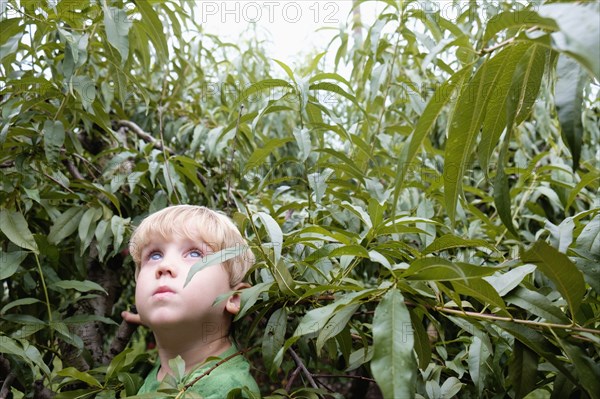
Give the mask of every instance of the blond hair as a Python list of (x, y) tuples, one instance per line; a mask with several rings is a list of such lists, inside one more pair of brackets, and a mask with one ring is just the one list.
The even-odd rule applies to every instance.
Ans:
[(227, 248), (239, 248), (239, 254), (234, 258), (224, 261), (222, 265), (229, 275), (231, 288), (244, 280), (245, 275), (254, 262), (254, 256), (243, 237), (229, 217), (202, 206), (184, 205), (178, 205), (165, 208), (146, 217), (135, 230), (130, 240), (129, 251), (136, 265), (136, 277), (139, 272), (142, 251), (156, 236), (166, 239), (183, 237), (206, 244), (214, 253)]

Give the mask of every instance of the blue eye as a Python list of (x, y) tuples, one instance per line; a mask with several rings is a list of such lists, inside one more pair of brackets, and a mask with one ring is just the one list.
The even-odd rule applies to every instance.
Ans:
[(203, 256), (201, 252), (197, 250), (193, 250), (189, 252), (189, 256), (195, 258), (201, 258)]
[(157, 252), (151, 252), (148, 258), (151, 260), (160, 260), (162, 256), (161, 253)]

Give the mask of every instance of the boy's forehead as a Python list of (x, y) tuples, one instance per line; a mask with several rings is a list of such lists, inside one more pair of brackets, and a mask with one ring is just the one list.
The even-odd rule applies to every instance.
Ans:
[(183, 231), (172, 231), (168, 232), (162, 231), (163, 232), (156, 231), (150, 232), (145, 238), (144, 242), (141, 243), (141, 250), (146, 250), (154, 246), (172, 243), (179, 243), (183, 245), (191, 245), (211, 247), (211, 244), (207, 237), (198, 229), (198, 231), (190, 231), (188, 228)]

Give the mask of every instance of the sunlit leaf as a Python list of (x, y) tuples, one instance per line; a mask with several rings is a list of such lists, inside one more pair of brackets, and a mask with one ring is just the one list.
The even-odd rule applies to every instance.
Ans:
[(376, 309), (373, 321), (373, 338), (374, 352), (371, 367), (374, 377), (383, 393), (384, 397), (393, 398), (414, 398), (416, 390), (416, 377), (417, 365), (413, 354), (414, 338), (410, 315), (399, 290), (390, 290), (383, 298)]

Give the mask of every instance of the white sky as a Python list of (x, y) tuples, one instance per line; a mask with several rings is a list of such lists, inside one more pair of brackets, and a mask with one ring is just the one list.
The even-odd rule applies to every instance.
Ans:
[[(268, 56), (292, 65), (294, 60), (301, 58), (315, 48), (323, 50), (336, 33), (339, 26), (351, 26), (351, 13), (352, 0), (339, 0), (335, 1), (319, 0), (279, 1), (252, 1), (248, 0), (236, 1), (198, 1), (198, 17), (204, 28), (204, 32), (218, 35), (223, 40), (236, 43), (244, 39), (243, 35), (255, 35), (249, 28), (253, 23), (260, 37), (270, 39), (267, 44)], [(373, 20), (383, 5), (378, 2), (361, 5), (363, 24)]]

